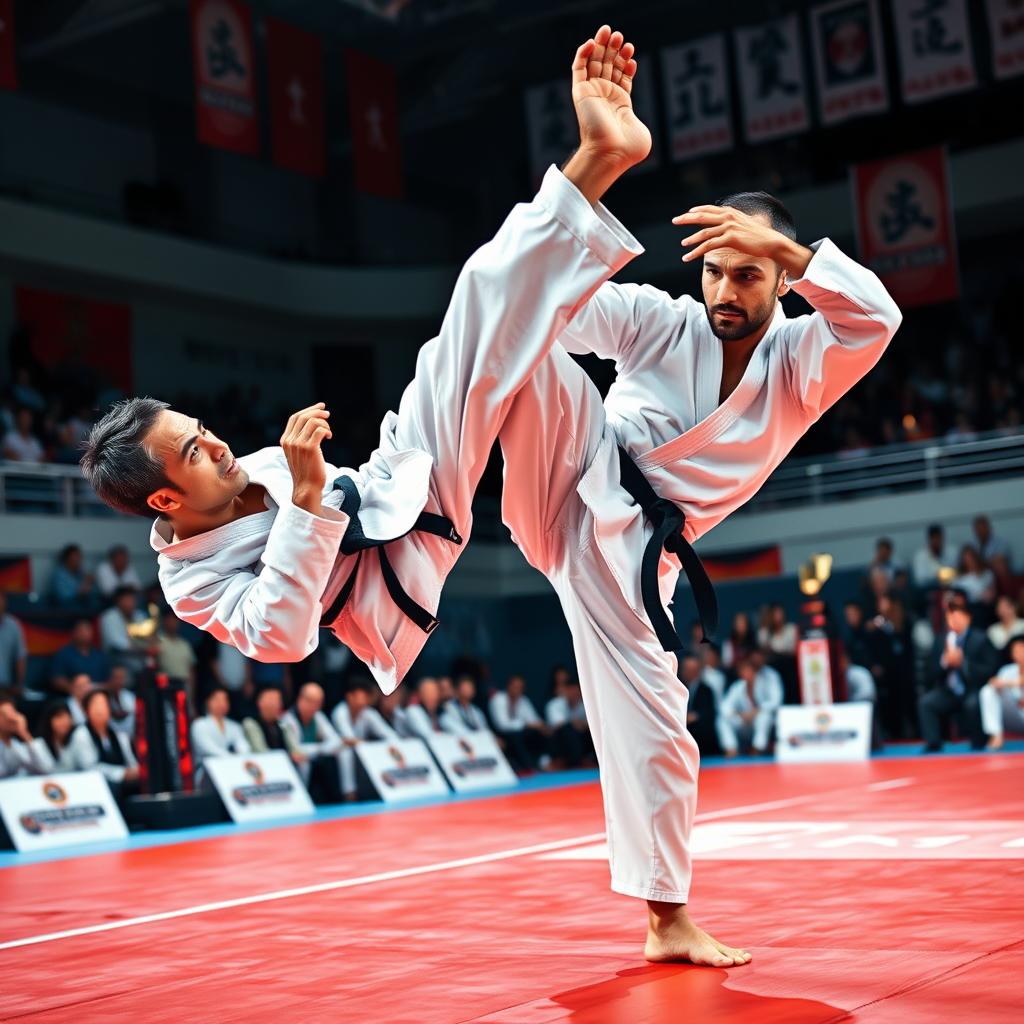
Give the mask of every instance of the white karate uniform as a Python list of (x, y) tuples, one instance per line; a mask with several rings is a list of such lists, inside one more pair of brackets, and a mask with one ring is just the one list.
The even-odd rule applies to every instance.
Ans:
[[(341, 740), (376, 741), (394, 741), (398, 739), (397, 733), (384, 720), (374, 707), (365, 707), (354, 722), (348, 704), (343, 700), (334, 709), (331, 716), (332, 723)], [(342, 789), (344, 793), (355, 793), (357, 788), (355, 749), (342, 742), (338, 755)]]
[(527, 726), (540, 727), (544, 724), (530, 700), (525, 694), (512, 704), (506, 691), (497, 691), (492, 696), (489, 702), (490, 717), (495, 729), (500, 733), (520, 732)]
[(100, 753), (86, 725), (80, 725), (73, 730), (69, 743), (70, 757), (74, 771), (98, 770), (108, 781), (115, 784), (122, 782), (127, 769), (139, 767), (128, 737), (123, 734), (110, 729), (108, 733), (109, 742), (119, 744), (125, 763), (124, 765), (109, 764), (100, 760)]
[[(652, 526), (619, 482), (619, 444), (628, 451), (660, 497), (671, 500), (686, 513), (685, 535), (692, 543), (750, 498), (809, 427), (878, 361), (902, 317), (878, 279), (826, 240), (818, 243), (803, 278), (791, 284), (817, 311), (789, 320), (779, 305), (737, 388), (719, 405), (723, 344), (711, 331), (703, 305), (688, 296), (675, 298), (650, 286), (605, 284), (581, 310), (517, 396), (499, 435), (505, 459), (504, 519), (530, 563), (546, 575), (557, 592), (574, 639), (575, 655), (601, 771), (613, 889), (624, 894), (667, 902), (687, 902), (691, 875), (689, 840), (695, 809), (699, 752), (686, 726), (686, 689), (676, 678), (677, 658), (661, 648), (640, 596), (640, 564)], [(605, 402), (568, 352), (592, 352), (615, 361), (618, 374)], [(664, 603), (674, 595), (680, 567), (675, 555), (661, 555), (660, 589)]]
[(223, 729), (213, 716), (207, 715), (196, 719), (192, 723), (190, 730), (191, 743), (197, 784), (203, 782), (206, 774), (203, 762), (208, 758), (236, 754), (251, 753), (251, 748), (241, 724), (229, 718), (223, 718)]
[[(763, 670), (754, 677), (753, 700), (744, 679), (736, 679), (725, 694), (719, 713), (718, 733), (723, 749), (738, 750), (740, 737), (748, 739), (756, 750), (763, 751), (767, 748), (778, 708), (783, 704), (784, 688), (777, 674)], [(757, 713), (751, 725), (747, 723), (739, 716), (753, 711)]]
[(1021, 701), (1024, 696), (1024, 684), (1019, 667), (1014, 662), (1002, 667), (996, 674), (996, 679), (1014, 681), (1018, 685), (998, 688), (987, 682), (979, 691), (979, 703), (983, 732), (989, 736), (1002, 735), (1008, 726), (1011, 732), (1024, 733), (1024, 711), (1021, 707)]
[(569, 702), (565, 697), (557, 696), (548, 701), (545, 708), (545, 719), (548, 726), (553, 729), (557, 729), (566, 724), (577, 722), (587, 723), (585, 704), (581, 701), (574, 706), (570, 706)]
[(315, 758), (323, 756), (337, 756), (342, 748), (341, 739), (324, 713), (320, 711), (316, 712), (313, 720), (315, 728), (316, 739), (312, 741), (303, 740), (303, 727), (294, 709), (288, 709), (281, 718), (282, 729), (289, 730), (297, 746), (305, 756), (306, 760), (296, 765), (303, 782), (308, 786), (312, 769), (312, 762)]
[[(592, 206), (556, 168), (550, 168), (534, 201), (516, 206), (493, 239), (469, 259), (459, 277), (438, 336), (420, 350), (415, 377), (404, 394), (397, 414), (389, 413), (382, 425), (379, 446), (358, 470), (328, 466), (327, 487), (342, 473), (353, 479), (362, 502), (357, 516), (366, 538), (395, 539), (386, 550), (395, 573), (410, 597), (433, 614), (438, 605), (441, 586), (463, 548), (450, 540), (410, 530), (422, 510), (447, 515), (465, 542), (471, 532), (471, 497), (513, 398), (547, 353), (571, 317), (609, 277), (643, 249), (602, 206)], [(341, 556), (338, 548), (349, 524), (340, 490), (324, 489), (324, 516), (315, 516), (291, 504), (292, 480), (281, 448), (268, 448), (238, 459), (254, 483), (265, 486), (267, 509), (182, 541), (174, 540), (167, 520), (155, 521), (150, 543), (159, 554), (159, 578), (166, 598), (178, 616), (261, 662), (300, 661), (317, 646), (319, 622), (362, 558), (351, 598), (331, 626), (336, 636), (367, 664), (385, 694), (393, 691), (423, 647), (427, 633), (394, 605), (373, 551)]]
[(442, 710), (441, 719), (443, 731), (457, 735), (462, 735), (479, 731), (490, 731), (489, 723), (483, 711), (476, 705), (472, 703), (465, 705), (454, 699), (448, 701)]
[(413, 736), (418, 737), (426, 742), (436, 733), (445, 731), (443, 723), (443, 708), (438, 709), (436, 726), (428, 712), (419, 704), (412, 704), (405, 708), (405, 717), (406, 723)]
[(76, 770), (74, 754), (69, 740), (55, 758), (43, 737), (37, 737), (32, 740), (31, 749), (34, 760), (33, 771), (40, 774), (46, 774), (66, 772), (72, 772)]
[(16, 738), (12, 738), (5, 742), (0, 739), (0, 779), (10, 778), (28, 774), (35, 774), (44, 773), (45, 769), (38, 760), (35, 744), (27, 745), (22, 741)]

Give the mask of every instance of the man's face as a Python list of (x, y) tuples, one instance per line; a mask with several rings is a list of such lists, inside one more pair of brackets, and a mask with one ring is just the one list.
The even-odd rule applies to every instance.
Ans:
[[(709, 323), (714, 334), (723, 341), (741, 340), (748, 337), (764, 325), (774, 314), (777, 298), (789, 289), (774, 260), (749, 255), (730, 248), (710, 250), (704, 257), (702, 276), (702, 289)], [(770, 225), (769, 218), (759, 215), (758, 220)]]
[(93, 687), (92, 679), (89, 675), (84, 673), (75, 676), (72, 681), (71, 688), (71, 695), (80, 705), (84, 698)]
[(281, 717), (283, 710), (282, 697), (280, 691), (273, 689), (267, 689), (262, 692), (258, 700), (258, 710), (263, 720), (269, 722), (275, 722)]
[(855, 629), (861, 627), (863, 616), (860, 606), (851, 602), (845, 606), (844, 611), (846, 622), (850, 627)]
[(957, 633), (963, 633), (969, 626), (971, 622), (971, 616), (968, 610), (962, 605), (954, 605), (947, 608), (946, 613), (946, 619), (948, 628)]
[(110, 671), (110, 675), (108, 681), (110, 688), (116, 692), (126, 688), (128, 681), (128, 674), (127, 669), (123, 666), (114, 666)]
[(988, 540), (991, 532), (991, 527), (989, 521), (983, 517), (978, 517), (973, 524), (975, 534), (981, 544), (985, 544)]
[(749, 685), (754, 683), (756, 676), (756, 670), (753, 664), (749, 662), (745, 662), (738, 668), (739, 677)]
[(129, 560), (128, 553), (123, 549), (116, 549), (112, 554), (110, 559), (112, 568), (118, 573), (121, 574), (127, 569)]
[(359, 689), (350, 690), (346, 695), (346, 699), (350, 710), (354, 717), (361, 713), (369, 704), (369, 695), (365, 690)]
[(324, 697), (322, 689), (318, 686), (307, 685), (302, 688), (296, 701), (297, 711), (304, 722), (309, 722), (322, 708)]
[(171, 410), (163, 410), (145, 440), (149, 452), (162, 463), (166, 476), (177, 488), (162, 488), (149, 496), (149, 504), (156, 512), (172, 516), (182, 508), (197, 513), (213, 512), (226, 506), (248, 486), (249, 476), (236, 462), (228, 446), (199, 420)]
[(162, 622), (164, 632), (167, 636), (172, 637), (176, 636), (178, 631), (178, 618), (172, 613), (164, 615)]
[(65, 561), (66, 568), (72, 573), (77, 573), (81, 570), (83, 558), (81, 550), (76, 548), (70, 550), (67, 554)]
[(72, 640), (75, 646), (82, 647), (91, 646), (93, 639), (93, 629), (91, 624), (85, 620), (76, 624), (73, 629), (72, 636)]
[(226, 716), (229, 710), (229, 699), (227, 694), (223, 690), (218, 690), (211, 694), (207, 701), (207, 709), (209, 714), (218, 718)]
[(459, 699), (466, 704), (473, 701), (475, 694), (475, 682), (470, 678), (466, 677), (459, 680), (457, 687), (457, 694)]
[(892, 550), (891, 546), (885, 543), (880, 543), (876, 549), (876, 561), (880, 564), (885, 564), (891, 561), (892, 554)]
[(943, 534), (940, 532), (933, 532), (929, 534), (928, 542), (929, 547), (933, 554), (937, 555), (941, 554), (943, 546)]
[(525, 690), (525, 682), (522, 676), (514, 676), (508, 681), (507, 692), (509, 697), (513, 699), (517, 699), (521, 697)]
[(418, 691), (421, 703), (426, 710), (433, 712), (437, 707), (440, 701), (440, 687), (438, 682), (432, 678), (421, 681)]
[(688, 684), (692, 684), (699, 679), (701, 671), (701, 663), (696, 657), (688, 656), (683, 659), (682, 670), (683, 681)]
[(117, 598), (117, 606), (124, 616), (129, 617), (137, 608), (136, 595), (134, 591), (126, 591)]

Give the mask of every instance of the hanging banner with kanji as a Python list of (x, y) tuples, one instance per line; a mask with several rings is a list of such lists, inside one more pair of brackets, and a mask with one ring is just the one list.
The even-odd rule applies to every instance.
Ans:
[(858, 165), (852, 169), (859, 245), (862, 262), (878, 274), (900, 307), (923, 305), (955, 299), (959, 293), (955, 230), (950, 193), (947, 155), (943, 146)]
[(799, 22), (795, 14), (758, 25), (737, 29), (734, 34), (743, 112), (744, 136), (748, 142), (755, 143), (804, 131), (810, 125)]
[(527, 89), (524, 95), (524, 101), (528, 135), (531, 181), (533, 187), (537, 188), (550, 165), (561, 167), (579, 144), (579, 130), (568, 81), (564, 77)]
[(15, 31), (13, 16), (13, 0), (0, 0), (0, 88), (15, 90), (18, 86), (16, 62)]
[(813, 9), (810, 14), (812, 48), (814, 53), (820, 116), (825, 124), (834, 124), (852, 118), (884, 111), (889, 106), (878, 13), (876, 0), (834, 0)]
[(397, 78), (393, 67), (354, 50), (347, 50), (345, 54), (354, 160), (354, 176), (356, 188), (367, 193), (390, 198), (401, 198), (404, 190), (399, 134)]
[(257, 154), (260, 144), (251, 17), (248, 7), (236, 0), (190, 0), (197, 126), (197, 136), (201, 142), (214, 147), (247, 154)]
[(1024, 73), (1024, 0), (987, 0), (987, 7), (992, 53), (993, 74), (998, 78), (1007, 78)]
[(902, 99), (908, 104), (919, 103), (974, 87), (976, 79), (965, 0), (893, 0), (893, 13), (899, 50)]
[(323, 56), (320, 40), (315, 36), (273, 17), (267, 17), (267, 57), (271, 115), (273, 160), (278, 166), (313, 177), (322, 177), (325, 169), (324, 98)]
[(672, 160), (679, 162), (701, 155), (727, 150), (733, 147), (733, 138), (724, 35), (714, 34), (661, 51), (666, 115)]

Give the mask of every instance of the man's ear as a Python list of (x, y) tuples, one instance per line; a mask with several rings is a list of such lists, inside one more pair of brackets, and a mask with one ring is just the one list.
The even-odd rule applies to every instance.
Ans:
[(780, 298), (786, 294), (790, 289), (787, 273), (784, 269), (780, 273), (777, 295)]
[(176, 496), (176, 492), (166, 489), (161, 489), (149, 495), (146, 500), (149, 507), (159, 514), (164, 515), (170, 514), (178, 510), (181, 506), (180, 498)]

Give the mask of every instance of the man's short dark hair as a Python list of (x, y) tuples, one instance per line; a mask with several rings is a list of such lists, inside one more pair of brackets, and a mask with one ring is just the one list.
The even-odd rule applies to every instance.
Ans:
[(893, 541), (888, 537), (883, 536), (877, 539), (876, 544), (876, 548), (884, 546), (891, 550), (894, 548)]
[(944, 529), (942, 525), (934, 523), (928, 526), (927, 533), (928, 537), (943, 535)]
[(791, 240), (795, 240), (797, 236), (795, 222), (789, 210), (780, 200), (765, 191), (745, 191), (730, 194), (717, 200), (716, 205), (735, 209), (752, 216), (761, 215), (767, 217), (772, 228)]
[(154, 515), (146, 501), (148, 496), (163, 487), (181, 491), (167, 478), (163, 465), (145, 446), (144, 440), (161, 412), (170, 407), (167, 403), (148, 397), (136, 397), (115, 402), (101, 420), (94, 425), (85, 444), (81, 464), (82, 472), (104, 503), (120, 511), (145, 516)]
[(75, 552), (81, 553), (82, 551), (81, 547), (76, 543), (68, 543), (60, 549), (57, 556), (57, 560), (59, 564), (64, 565), (71, 554)]
[(349, 682), (344, 693), (364, 692), (372, 696), (374, 687), (372, 682), (366, 677), (358, 676), (352, 678)]
[(970, 599), (967, 591), (957, 587), (948, 590), (945, 603), (947, 610), (955, 610), (964, 612), (970, 615)]

